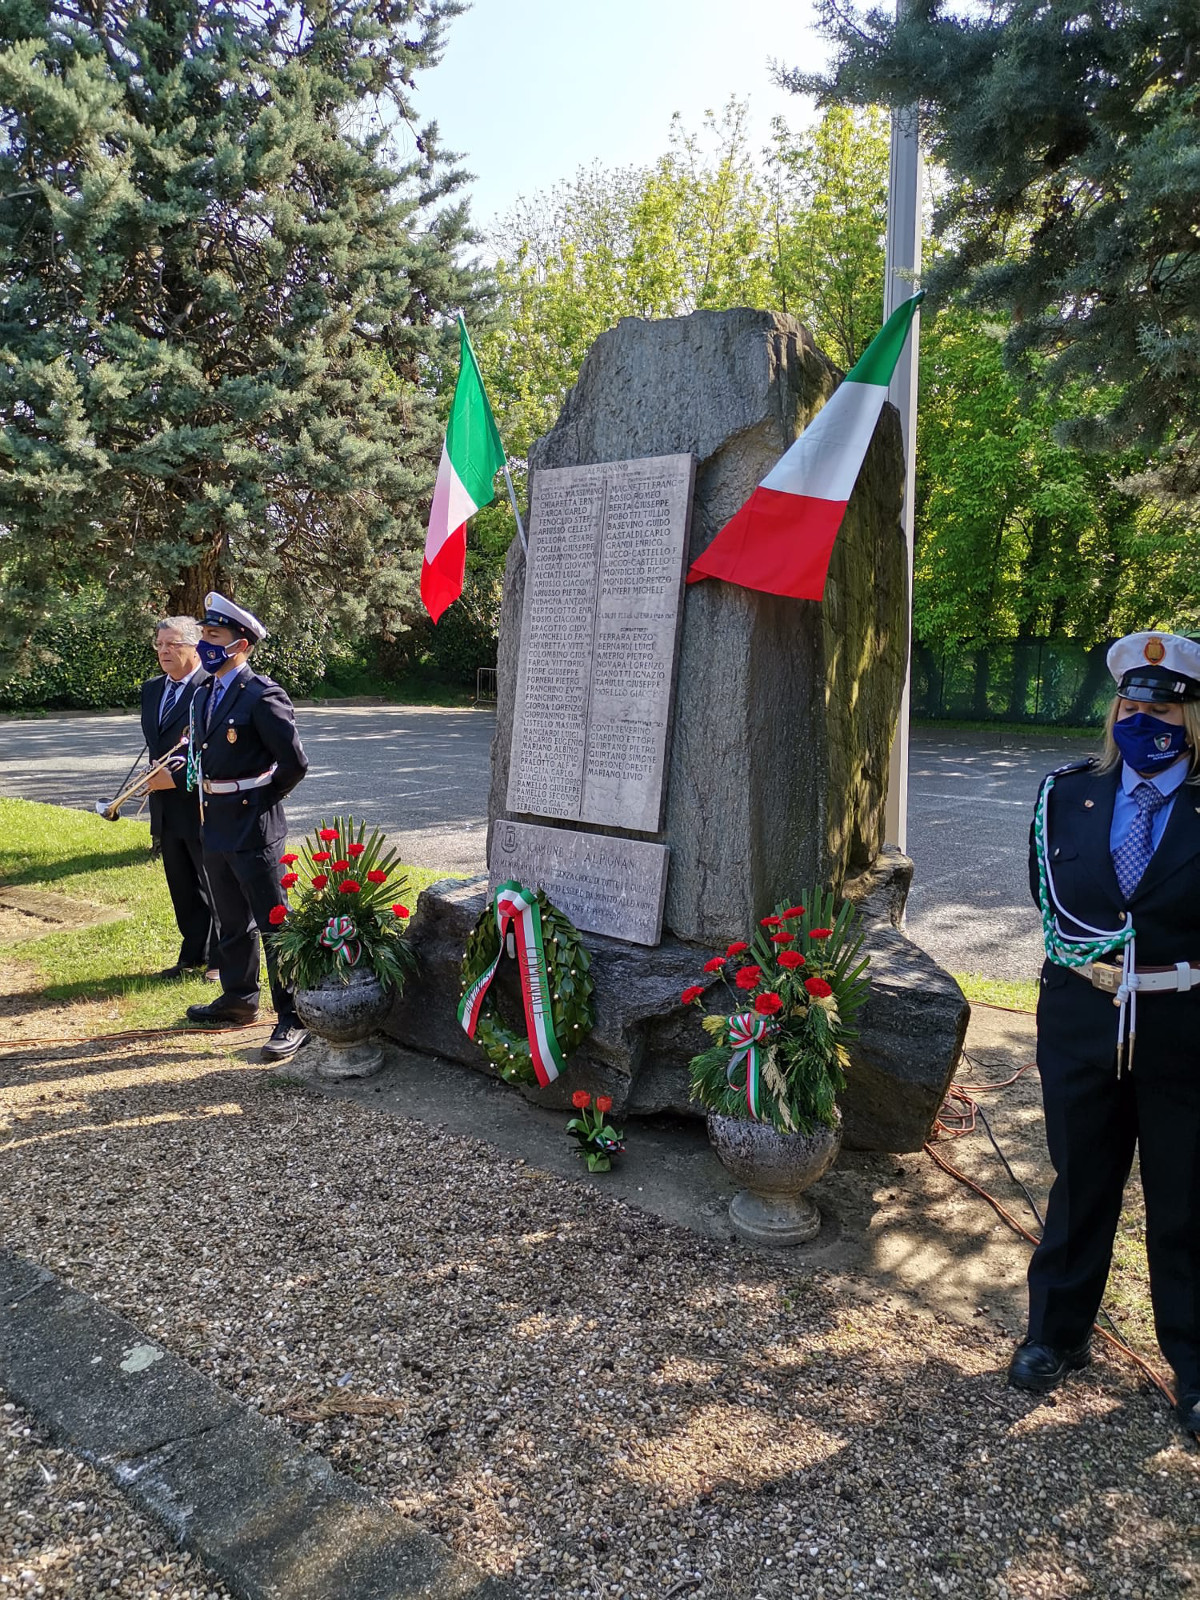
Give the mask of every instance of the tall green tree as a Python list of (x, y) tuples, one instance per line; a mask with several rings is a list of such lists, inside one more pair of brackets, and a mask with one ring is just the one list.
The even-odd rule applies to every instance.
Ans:
[[(434, 391), (444, 353), (443, 313), (477, 303), (485, 285), (459, 261), (468, 228), (461, 173), (440, 149), (436, 127), (412, 129), (413, 77), (434, 65), (459, 0), (301, 0), (297, 3), (190, 0), (0, 0), (0, 642), (12, 660), (60, 595), (100, 583), (113, 610), (195, 610), (208, 587), (229, 589), (270, 618), (304, 619), (314, 632), (402, 616), (410, 606), (440, 434)], [(397, 118), (413, 150), (404, 160), (386, 126)]]
[(1032, 385), (1052, 384), (1077, 401), (1061, 432), (1076, 442), (1119, 452), (1133, 446), (1156, 456), (1139, 487), (1200, 502), (1200, 101), (1200, 27), (1195, 0), (995, 0), (987, 6), (965, 7), (950, 0), (913, 0), (898, 21), (888, 7), (857, 14), (838, 0), (823, 0), (822, 20), (834, 43), (834, 62), (827, 74), (784, 73), (784, 82), (827, 103), (919, 105), (926, 149), (950, 180), (933, 226), (946, 249), (926, 282), (932, 297), (960, 289), (972, 305), (1004, 314), (1007, 360)]

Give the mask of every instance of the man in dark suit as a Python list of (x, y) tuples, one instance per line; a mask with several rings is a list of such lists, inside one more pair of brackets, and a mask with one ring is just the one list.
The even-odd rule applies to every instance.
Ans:
[[(215, 967), (217, 938), (204, 876), (199, 831), (199, 799), (184, 788), (163, 788), (149, 795), (152, 837), (159, 843), (167, 883), (182, 943), (177, 962), (159, 975), (165, 979), (175, 979), (194, 969), (207, 973)], [(200, 628), (192, 617), (168, 617), (157, 624), (154, 647), (163, 673), (148, 680), (141, 687), (141, 725), (152, 763), (167, 753), (187, 730), (192, 697), (205, 678), (196, 649)]]
[[(187, 1017), (198, 1022), (243, 1023), (256, 1020), (259, 1007), (260, 929), (270, 929), (270, 911), (287, 900), (280, 857), (287, 831), (282, 801), (303, 777), (309, 765), (296, 730), (292, 705), (285, 691), (269, 677), (255, 673), (247, 663), (255, 646), (267, 633), (257, 617), (218, 593), (207, 594), (197, 650), (202, 664), (212, 675), (192, 701), (190, 754), (200, 797), (200, 827), (205, 871), (219, 927), (218, 961), (222, 991), (212, 1003), (188, 1006)], [(293, 993), (281, 983), (273, 950), (268, 943), (266, 959), (277, 1023), (263, 1050), (264, 1059), (277, 1060), (294, 1054), (309, 1038), (296, 1013)], [(182, 787), (181, 774), (163, 775), (167, 783)]]

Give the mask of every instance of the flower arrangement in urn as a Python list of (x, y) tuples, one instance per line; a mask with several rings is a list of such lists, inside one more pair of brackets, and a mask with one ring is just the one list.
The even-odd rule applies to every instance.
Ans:
[(406, 887), (397, 870), (399, 857), (377, 828), (368, 837), (365, 825), (348, 816), (323, 825), (304, 840), (300, 850), (280, 857), (287, 870), (281, 881), (294, 903), (273, 908), (271, 934), (282, 978), (296, 991), (298, 1010), (306, 1025), (332, 1045), (332, 1057), (322, 1076), (365, 1076), (382, 1065), (382, 1051), (364, 1044), (386, 1014), (416, 963), (406, 933), (409, 908), (397, 899)]
[[(848, 1043), (856, 1037), (855, 1018), (868, 997), (867, 957), (859, 957), (862, 940), (853, 906), (843, 901), (835, 916), (833, 894), (815, 889), (800, 903), (779, 906), (761, 922), (751, 941), (736, 941), (705, 963), (704, 972), (722, 977), (731, 1004), (724, 1012), (705, 1015), (701, 1024), (714, 1042), (690, 1063), (691, 1095), (709, 1111), (709, 1132), (722, 1162), (749, 1187), (730, 1205), (733, 1224), (744, 1236), (776, 1243), (796, 1243), (815, 1234), (820, 1216), (802, 1194), (832, 1163), (840, 1147), (841, 1117), (836, 1100), (844, 1087)], [(703, 1008), (708, 986), (697, 983), (683, 992), (682, 1003)]]

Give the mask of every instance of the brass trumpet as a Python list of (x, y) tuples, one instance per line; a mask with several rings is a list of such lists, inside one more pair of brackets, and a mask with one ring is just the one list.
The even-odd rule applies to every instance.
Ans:
[(118, 796), (108, 801), (101, 800), (94, 803), (97, 814), (110, 821), (118, 820), (121, 806), (133, 798), (147, 795), (149, 780), (162, 770), (178, 771), (186, 762), (187, 757), (178, 753), (188, 742), (188, 735), (186, 731), (171, 749), (124, 786)]

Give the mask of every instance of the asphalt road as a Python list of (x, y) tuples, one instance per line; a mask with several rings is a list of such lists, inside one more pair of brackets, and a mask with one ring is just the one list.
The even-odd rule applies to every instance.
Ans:
[[(1033, 977), (1040, 963), (1040, 936), (1026, 881), (1027, 830), (1038, 783), (1046, 771), (1088, 750), (1088, 744), (1005, 729), (992, 732), (943, 731), (916, 729), (911, 744), (909, 850), (917, 866), (909, 907), (908, 933), (952, 971), (973, 971), (996, 977)], [(297, 722), (312, 766), (287, 807), (292, 830), (303, 832), (324, 818), (350, 811), (384, 825), (407, 861), (453, 873), (483, 871), (492, 715), (489, 711), (356, 705), (297, 709)], [(85, 714), (26, 720), (0, 719), (0, 793), (88, 809), (114, 792), (141, 747), (140, 730), (133, 714)]]

